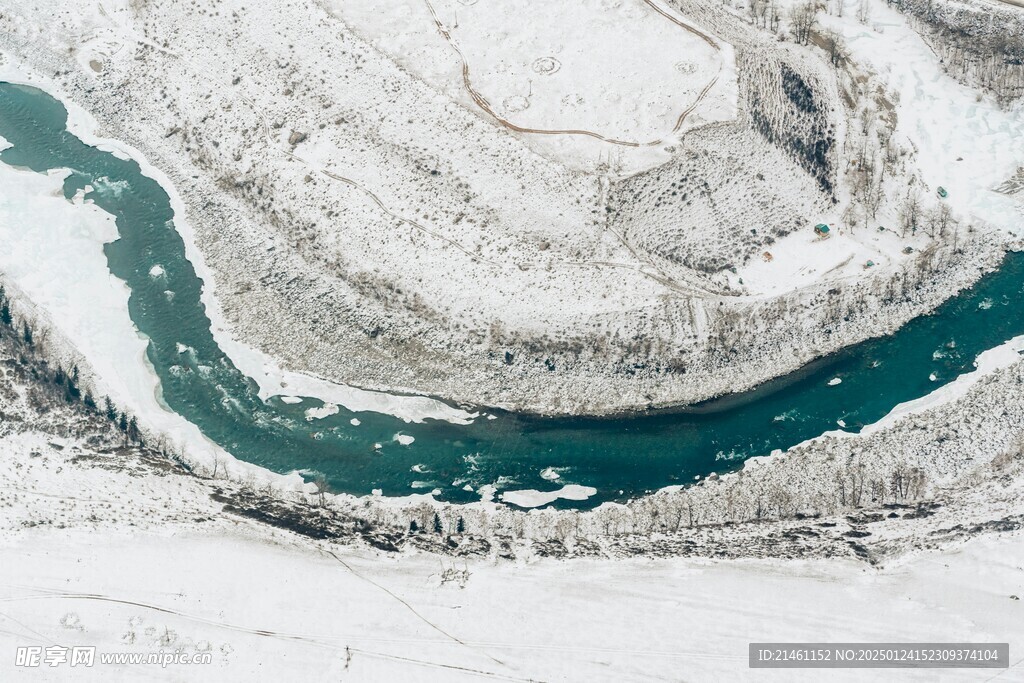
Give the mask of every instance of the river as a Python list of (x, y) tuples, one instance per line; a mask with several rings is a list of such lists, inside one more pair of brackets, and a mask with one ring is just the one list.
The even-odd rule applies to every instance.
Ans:
[(1010, 253), (1000, 268), (929, 315), (915, 319), (893, 335), (859, 344), (754, 390), (680, 410), (612, 418), (544, 418), (491, 411), (466, 426), (432, 419), (413, 424), (381, 413), (340, 411), (322, 419), (306, 420), (306, 411), (324, 404), (315, 398), (292, 404), (277, 396), (262, 401), (254, 381), (240, 372), (216, 342), (200, 295), (203, 283), (188, 260), (167, 192), (154, 180), (144, 175), (137, 163), (87, 145), (68, 131), (64, 105), (39, 89), (0, 82), (0, 135), (12, 145), (0, 153), (0, 162), (42, 173), (55, 169), (71, 169), (62, 189), (68, 200), (86, 188), (86, 198), (115, 217), (119, 238), (105, 246), (109, 270), (130, 288), (129, 313), (137, 328), (149, 338), (147, 354), (159, 378), (163, 402), (234, 456), (277, 472), (323, 473), (332, 489), (363, 496), (378, 488), (385, 496), (436, 491), (437, 498), (458, 503), (480, 499), (480, 489), (553, 491), (567, 484), (596, 489), (586, 500), (557, 500), (556, 506), (588, 508), (609, 500), (620, 500), (740, 467), (745, 459), (786, 448), (839, 427), (852, 432), (883, 417), (897, 404), (926, 395), (971, 369), (978, 354), (1024, 332), (1024, 313), (1019, 305), (1024, 279), (1024, 254)]

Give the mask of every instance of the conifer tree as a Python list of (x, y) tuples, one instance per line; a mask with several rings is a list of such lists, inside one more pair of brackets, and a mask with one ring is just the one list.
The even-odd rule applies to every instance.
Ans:
[(141, 444), (142, 442), (141, 433), (138, 426), (137, 420), (133, 415), (128, 421), (126, 432), (129, 439), (134, 442)]

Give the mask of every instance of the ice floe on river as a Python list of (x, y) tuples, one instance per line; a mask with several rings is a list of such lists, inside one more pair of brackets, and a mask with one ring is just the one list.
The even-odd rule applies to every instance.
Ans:
[(500, 498), (505, 502), (523, 508), (529, 508), (538, 507), (549, 504), (559, 499), (578, 501), (586, 500), (597, 493), (597, 489), (593, 487), (574, 484), (568, 484), (557, 490), (546, 492), (530, 489), (515, 491), (506, 491), (500, 494)]
[(307, 421), (311, 421), (315, 419), (322, 419), (337, 414), (340, 410), (338, 406), (330, 403), (326, 403), (321, 408), (310, 408), (305, 411), (305, 417)]

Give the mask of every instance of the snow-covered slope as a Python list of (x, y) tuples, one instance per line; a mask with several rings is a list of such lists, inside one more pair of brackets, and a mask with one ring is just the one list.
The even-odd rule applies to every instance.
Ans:
[[(245, 3), (227, 0), (183, 10), (178, 3), (14, 3), (3, 13), (0, 40), (11, 57), (94, 115), (102, 134), (129, 142), (165, 173), (182, 199), (190, 245), (209, 265), (208, 280), (233, 335), (271, 355), (284, 367), (367, 388), (400, 389), (478, 403), (545, 412), (592, 412), (690, 401), (749, 386), (842, 345), (889, 330), (965, 285), (997, 257), (1000, 239), (988, 233), (953, 250), (929, 231), (896, 231), (904, 189), (916, 175), (914, 130), (893, 134), (894, 116), (880, 123), (863, 118), (876, 90), (851, 86), (874, 75), (833, 71), (820, 48), (781, 41), (727, 8), (699, 3), (605, 2), (532, 15), (503, 40), (491, 40), (520, 8), (515, 2), (458, 4), (413, 2), (379, 14), (357, 3)], [(524, 129), (585, 125), (627, 136), (663, 131), (700, 79), (719, 77), (685, 125), (669, 144), (654, 146), (659, 159), (618, 163), (622, 146), (569, 132), (552, 136)], [(875, 294), (906, 268), (921, 274), (904, 305), (883, 305)], [(537, 104), (518, 112), (487, 113), (524, 87)], [(576, 83), (588, 84), (577, 120), (563, 101)], [(813, 242), (812, 225), (828, 221), (839, 238), (825, 246)], [(835, 283), (853, 320), (829, 321)], [(649, 58), (630, 37), (641, 30), (664, 60)], [(869, 192), (854, 192), (864, 178), (863, 149), (873, 155)], [(885, 134), (894, 152), (882, 173), (877, 138)], [(557, 27), (579, 24), (572, 43), (556, 44)], [(631, 108), (661, 98), (666, 110), (640, 115)], [(453, 43), (465, 52), (469, 89)], [(590, 159), (586, 172), (566, 159)], [(879, 236), (875, 221), (893, 231)]]

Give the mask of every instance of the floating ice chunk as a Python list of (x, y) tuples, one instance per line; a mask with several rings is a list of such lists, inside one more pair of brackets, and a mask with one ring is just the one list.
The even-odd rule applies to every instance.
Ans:
[(508, 503), (525, 508), (539, 507), (550, 503), (558, 499), (562, 499), (580, 501), (585, 500), (597, 493), (597, 489), (592, 487), (577, 485), (567, 485), (556, 491), (544, 492), (534, 490), (508, 491), (501, 494), (501, 499)]
[(415, 438), (409, 435), (405, 435), (400, 433), (396, 433), (392, 439), (402, 445), (407, 446), (414, 442)]
[(304, 400), (300, 397), (294, 396), (281, 396), (280, 399), (283, 403), (288, 404), (297, 404), (302, 402)]
[(154, 279), (157, 279), (166, 275), (166, 271), (163, 266), (157, 264), (152, 267), (149, 271), (149, 276)]
[(339, 413), (339, 408), (337, 405), (330, 403), (326, 403), (320, 408), (311, 408), (305, 411), (305, 416), (307, 421), (311, 421), (315, 419), (322, 419), (335, 414)]
[(112, 180), (106, 176), (102, 176), (95, 179), (95, 191), (108, 194), (118, 198), (122, 196), (125, 190), (130, 189), (130, 184), (125, 180)]
[(548, 481), (554, 481), (560, 479), (560, 474), (552, 467), (547, 467), (540, 472), (540, 476), (544, 479)]
[(349, 423), (353, 426), (358, 426), (361, 424), (360, 420), (356, 418), (352, 418)]
[(842, 379), (838, 377), (835, 377), (828, 382), (828, 386), (836, 386), (842, 383)]

